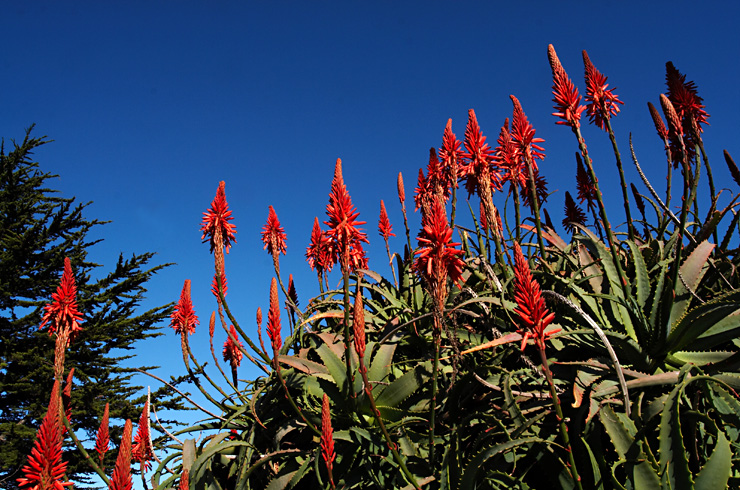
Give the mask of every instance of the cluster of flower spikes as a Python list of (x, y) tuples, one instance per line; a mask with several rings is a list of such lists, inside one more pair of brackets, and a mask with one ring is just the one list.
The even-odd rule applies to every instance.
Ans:
[(135, 435), (132, 447), (132, 459), (140, 464), (143, 471), (148, 471), (154, 458), (152, 443), (150, 437), (149, 414), (149, 400), (147, 400), (142, 411), (140, 418), (136, 435)]

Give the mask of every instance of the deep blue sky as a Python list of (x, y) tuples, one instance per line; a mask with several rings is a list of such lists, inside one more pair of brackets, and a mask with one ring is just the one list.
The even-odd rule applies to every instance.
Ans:
[[(736, 22), (740, 15), (738, 2), (709, 2), (699, 10), (697, 2), (326, 2), (5, 2), (0, 8), (3, 21), (0, 136), (21, 139), (27, 126), (36, 123), (35, 133), (56, 140), (36, 153), (43, 169), (61, 175), (51, 185), (81, 201), (92, 201), (87, 217), (114, 221), (98, 231), (104, 242), (93, 249), (92, 257), (110, 269), (120, 253), (157, 251), (157, 262), (177, 262), (151, 282), (149, 306), (177, 300), (185, 278), (192, 278), (195, 307), (202, 323), (194, 338), (207, 345), (207, 320), (216, 304), (209, 293), (213, 260), (200, 240), (199, 223), (222, 179), (235, 220), (238, 242), (227, 259), (229, 299), (244, 328), (253, 333), (255, 308), (267, 309), (272, 260), (262, 249), (259, 233), (272, 204), (288, 234), (288, 255), (281, 258), (282, 272), (295, 274), (302, 306), (316, 290), (316, 279), (303, 259), (315, 215), (323, 220), (335, 159), (343, 158), (345, 182), (370, 235), (370, 267), (389, 275), (383, 242), (376, 233), (380, 198), (384, 199), (397, 235), (403, 233), (396, 188), (396, 174), (404, 172), (409, 207), (419, 168), (427, 164), (429, 147), (439, 146), (447, 119), (453, 118), (453, 129), (462, 140), (469, 107), (475, 109), (482, 129), (492, 143), (512, 109), (508, 94), (516, 94), (548, 153), (541, 167), (553, 192), (547, 207), (555, 220), (560, 221), (565, 190), (575, 191), (575, 137), (553, 117), (547, 45), (553, 43), (563, 64), (583, 93), (581, 50), (585, 49), (625, 104), (613, 122), (622, 154), (628, 157), (628, 132), (633, 131), (638, 157), (659, 189), (663, 189), (665, 159), (646, 106), (664, 91), (665, 62), (670, 60), (697, 85), (711, 116), (704, 140), (720, 187), (733, 187), (722, 159), (723, 148), (740, 159), (738, 138), (740, 42)], [(622, 212), (616, 173), (607, 135), (591, 125), (583, 130), (616, 222)], [(165, 337), (138, 349), (139, 363), (170, 365), (164, 372), (182, 372), (178, 338), (167, 328)], [(627, 178), (637, 183), (637, 174), (626, 158)], [(404, 241), (396, 237), (390, 245), (399, 252)], [(494, 197), (502, 207), (503, 194)]]

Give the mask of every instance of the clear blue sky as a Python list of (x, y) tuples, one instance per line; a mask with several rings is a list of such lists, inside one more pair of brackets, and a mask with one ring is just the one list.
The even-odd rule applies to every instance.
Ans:
[[(169, 1), (140, 2), (4, 2), (0, 8), (3, 21), (0, 136), (21, 139), (27, 126), (36, 123), (35, 136), (47, 135), (56, 141), (36, 153), (43, 169), (61, 175), (51, 185), (81, 201), (92, 201), (87, 217), (114, 221), (98, 231), (105, 241), (94, 249), (91, 257), (110, 269), (120, 253), (158, 251), (157, 262), (177, 262), (151, 282), (148, 306), (177, 300), (185, 278), (193, 279), (193, 299), (202, 324), (193, 338), (207, 346), (207, 322), (215, 303), (209, 291), (213, 268), (207, 246), (200, 242), (199, 222), (223, 179), (237, 229), (237, 243), (227, 257), (228, 298), (244, 329), (253, 333), (255, 308), (267, 309), (272, 260), (262, 249), (259, 233), (272, 204), (288, 234), (288, 255), (280, 258), (283, 274), (294, 273), (302, 306), (316, 291), (316, 279), (303, 258), (315, 215), (323, 220), (335, 159), (343, 158), (345, 182), (370, 235), (370, 267), (389, 275), (384, 246), (376, 231), (380, 198), (385, 200), (396, 233), (402, 236), (402, 223), (396, 191), (396, 175), (404, 172), (409, 207), (419, 168), (427, 164), (429, 147), (439, 147), (447, 118), (452, 118), (454, 132), (463, 139), (468, 108), (475, 108), (483, 132), (493, 144), (505, 117), (511, 117), (510, 93), (518, 96), (548, 155), (541, 167), (553, 194), (547, 206), (556, 222), (562, 218), (564, 191), (575, 191), (575, 138), (553, 116), (547, 45), (553, 43), (565, 68), (583, 92), (581, 49), (585, 49), (625, 104), (613, 122), (622, 154), (628, 156), (628, 134), (633, 131), (638, 157), (659, 189), (663, 188), (665, 159), (646, 106), (664, 91), (665, 62), (670, 60), (697, 85), (711, 118), (704, 138), (719, 186), (735, 189), (722, 159), (723, 148), (740, 159), (738, 136), (740, 38), (736, 27), (740, 5), (733, 1), (707, 2), (701, 9), (696, 2), (584, 2), (328, 2), (181, 2)], [(613, 222), (622, 214), (617, 177), (607, 135), (591, 125), (583, 129), (605, 194), (609, 194)], [(160, 373), (182, 373), (178, 339), (169, 328), (163, 338), (138, 348), (139, 363), (168, 366)], [(627, 179), (639, 181), (627, 158)], [(397, 236), (390, 246), (400, 252), (404, 241)], [(241, 370), (241, 377), (253, 376), (256, 371)], [(219, 331), (218, 346), (226, 336)]]

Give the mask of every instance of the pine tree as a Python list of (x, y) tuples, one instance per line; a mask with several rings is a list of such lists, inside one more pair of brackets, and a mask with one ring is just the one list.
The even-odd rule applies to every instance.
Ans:
[[(65, 256), (71, 259), (78, 288), (78, 306), (83, 315), (83, 330), (66, 352), (65, 377), (71, 368), (75, 368), (71, 420), (74, 427), (84, 430), (91, 448), (106, 402), (110, 403), (111, 435), (115, 441), (123, 426), (113, 426), (113, 420), (138, 419), (143, 403), (143, 398), (131, 399), (142, 387), (130, 385), (133, 369), (121, 367), (121, 362), (133, 356), (120, 354), (133, 349), (136, 341), (161, 335), (158, 331), (171, 311), (171, 304), (140, 312), (147, 281), (167, 264), (150, 266), (154, 253), (135, 254), (126, 260), (122, 255), (111, 272), (99, 273), (100, 266), (87, 260), (88, 250), (101, 240), (90, 239), (90, 232), (106, 222), (86, 218), (83, 213), (89, 204), (75, 203), (75, 198), (63, 198), (47, 186), (49, 179), (57, 176), (40, 171), (39, 164), (31, 160), (33, 150), (49, 142), (46, 137), (32, 138), (30, 128), (21, 144), (12, 141), (13, 149), (6, 154), (4, 140), (0, 152), (0, 488), (14, 488), (19, 471), (32, 447), (35, 434), (44, 416), (53, 383), (54, 341), (45, 330), (39, 331), (43, 305), (49, 301), (59, 282)], [(85, 481), (88, 470), (77, 451), (65, 451), (65, 460), (70, 462), (67, 473), (72, 480)], [(181, 409), (181, 402), (164, 388), (152, 394), (158, 409)], [(112, 460), (105, 465), (112, 468)]]

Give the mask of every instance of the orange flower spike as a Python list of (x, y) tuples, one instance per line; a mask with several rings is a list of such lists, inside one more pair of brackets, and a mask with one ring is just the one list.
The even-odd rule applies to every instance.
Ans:
[(115, 466), (110, 481), (109, 490), (131, 490), (133, 486), (131, 472), (131, 464), (132, 452), (131, 447), (132, 425), (131, 420), (126, 420)]
[(701, 128), (700, 124), (708, 124), (707, 119), (710, 115), (706, 112), (703, 100), (698, 94), (697, 87), (693, 81), (686, 81), (686, 75), (681, 74), (675, 67), (672, 62), (666, 62), (666, 72), (667, 96), (673, 105), (678, 116), (686, 127), (691, 116), (695, 120), (698, 127), (698, 131), (701, 132)]
[(603, 130), (606, 130), (606, 121), (617, 114), (620, 110), (618, 104), (624, 104), (613, 92), (616, 88), (607, 89), (608, 85), (606, 76), (599, 72), (591, 62), (586, 51), (583, 49), (582, 54), (585, 68), (586, 94), (585, 99), (587, 103), (586, 109), (591, 122)]
[(511, 134), (516, 146), (518, 158), (523, 162), (527, 160), (531, 161), (535, 170), (537, 167), (535, 159), (543, 160), (545, 156), (544, 149), (535, 143), (544, 142), (544, 139), (535, 137), (536, 131), (528, 120), (518, 99), (514, 96), (510, 95), (514, 107), (513, 114)]
[(580, 127), (580, 119), (582, 112), (586, 110), (586, 106), (580, 105), (581, 97), (572, 81), (568, 76), (559, 60), (552, 44), (548, 45), (548, 55), (553, 77), (553, 101), (555, 104), (554, 108), (556, 111), (553, 115), (563, 119), (555, 124), (561, 124), (568, 125), (576, 129)]
[(217, 231), (221, 235), (226, 252), (229, 253), (231, 242), (236, 243), (235, 235), (236, 231), (236, 226), (228, 222), (234, 218), (231, 215), (225, 195), (225, 181), (220, 181), (216, 196), (212, 202), (211, 207), (205, 212), (201, 226), (201, 231), (204, 231), (201, 240), (210, 242), (210, 251), (213, 252), (216, 246), (215, 239)]
[(273, 207), (270, 204), (268, 218), (266, 223), (263, 227), (262, 236), (262, 240), (264, 244), (263, 248), (267, 250), (270, 255), (274, 256), (281, 253), (285, 255), (287, 250), (286, 241), (286, 234), (278, 219)]
[(524, 350), (528, 338), (533, 338), (540, 349), (544, 349), (546, 337), (560, 330), (549, 332), (546, 336), (545, 329), (555, 319), (555, 314), (548, 311), (541, 295), (540, 285), (532, 276), (527, 260), (524, 256), (518, 243), (514, 242), (515, 273), (514, 284), (517, 307), (514, 311), (520, 318), (525, 325), (524, 329), (519, 330), (523, 337), (521, 349)]
[(660, 138), (664, 141), (668, 139), (669, 135), (661, 116), (655, 106), (650, 102), (648, 102), (648, 107), (653, 121), (657, 132)]
[(178, 334), (185, 331), (189, 334), (193, 334), (199, 322), (198, 318), (194, 311), (191, 296), (191, 282), (188, 278), (184, 283), (179, 302), (177, 304), (174, 311), (171, 316), (171, 325)]
[(132, 449), (132, 456), (133, 460), (139, 462), (146, 471), (150, 470), (151, 462), (154, 458), (153, 449), (151, 443), (149, 417), (149, 401), (147, 400), (142, 411), (139, 422), (137, 432), (134, 438)]
[(106, 404), (100, 426), (97, 433), (96, 440), (95, 449), (99, 456), (100, 464), (102, 465), (106, 453), (109, 449), (110, 444), (109, 429), (109, 405), (107, 402)]
[(431, 209), (431, 215), (424, 220), (423, 227), (418, 236), (418, 241), (422, 248), (416, 252), (418, 256), (414, 264), (415, 269), (419, 275), (423, 277), (432, 285), (442, 285), (448, 277), (457, 282), (461, 279), (464, 262), (459, 258), (464, 252), (455, 248), (461, 244), (450, 241), (453, 232), (448, 223), (445, 208), (439, 200), (435, 200)]
[(49, 489), (62, 490), (73, 482), (64, 482), (67, 463), (62, 461), (62, 426), (60, 417), (59, 396), (59, 382), (55, 381), (53, 386), (50, 400), (46, 414), (38, 430), (32, 451), (28, 458), (27, 463), (21, 470), (25, 476), (17, 479), (20, 489), (38, 490), (45, 490)]
[(334, 265), (330, 239), (321, 229), (318, 218), (316, 216), (312, 231), (310, 244), (306, 251), (306, 257), (311, 269), (319, 272), (330, 271)]
[(189, 471), (188, 469), (184, 469), (179, 481), (178, 490), (189, 490)]
[(64, 270), (58, 287), (55, 293), (52, 294), (52, 302), (44, 306), (44, 314), (39, 329), (41, 329), (49, 322), (49, 335), (56, 333), (58, 335), (66, 331), (68, 334), (67, 346), (82, 329), (79, 324), (82, 316), (78, 309), (76, 300), (77, 290), (76, 285), (69, 258), (65, 256), (64, 263)]
[(585, 224), (586, 218), (585, 214), (581, 208), (579, 208), (568, 191), (565, 192), (565, 207), (564, 209), (565, 217), (562, 222), (562, 224), (566, 231), (570, 233), (575, 233), (576, 229), (573, 225), (573, 223), (577, 223), (583, 225)]
[(360, 359), (360, 363), (359, 368), (360, 372), (367, 371), (363, 360), (365, 355), (366, 345), (365, 325), (364, 316), (364, 305), (361, 291), (358, 290), (355, 299), (353, 311), (353, 327), (354, 347), (357, 354)]
[(322, 408), (321, 417), (322, 423), (321, 448), (322, 458), (325, 462), (332, 486), (334, 485), (332, 476), (333, 462), (336, 456), (334, 447), (333, 430), (331, 422), (331, 417), (329, 400), (328, 396), (324, 393), (322, 401)]
[(443, 143), (438, 153), (439, 159), (444, 169), (448, 171), (450, 179), (453, 185), (457, 186), (457, 171), (458, 165), (462, 160), (464, 152), (460, 149), (461, 143), (452, 131), (452, 122), (449, 118), (443, 134)]
[(586, 201), (588, 206), (594, 206), (597, 201), (597, 192), (594, 184), (583, 163), (580, 153), (576, 152), (577, 168), (576, 181), (579, 201), (582, 203)]
[(382, 199), (380, 202), (380, 212), (378, 228), (379, 233), (386, 241), (392, 236), (396, 236), (392, 231), (392, 226), (389, 220), (384, 202)]
[(403, 173), (399, 172), (397, 182), (397, 187), (399, 200), (402, 205), (404, 204), (405, 200), (405, 192), (403, 179), (402, 174)]
[(681, 121), (672, 103), (665, 94), (660, 94), (660, 100), (662, 108), (667, 120), (670, 134), (678, 138), (683, 134), (683, 130)]
[(236, 331), (233, 325), (230, 325), (230, 335), (224, 343), (223, 354), (223, 359), (225, 362), (229, 362), (233, 369), (240, 366), (241, 361), (243, 357), (240, 347), (243, 348), (243, 344), (239, 339)]
[(367, 222), (357, 220), (359, 214), (354, 207), (343, 180), (341, 163), (341, 159), (337, 159), (334, 176), (326, 212), (329, 220), (324, 223), (329, 227), (327, 234), (331, 241), (334, 258), (342, 265), (343, 271), (366, 267), (367, 263), (361, 243), (369, 243), (365, 233), (359, 227)]
[(267, 328), (268, 335), (271, 341), (274, 355), (276, 357), (282, 346), (281, 329), (277, 282), (273, 276), (270, 291), (270, 306), (268, 312)]

